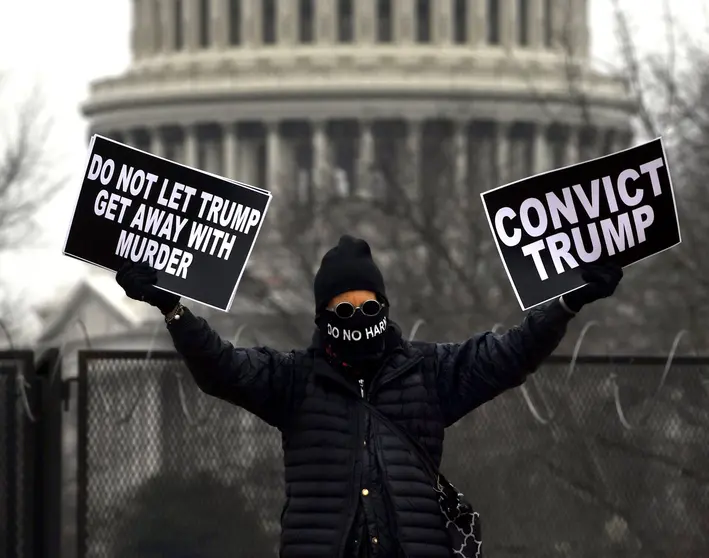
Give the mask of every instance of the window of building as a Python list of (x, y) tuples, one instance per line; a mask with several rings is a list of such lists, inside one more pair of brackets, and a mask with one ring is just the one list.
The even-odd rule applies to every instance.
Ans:
[(553, 4), (552, 0), (544, 0), (543, 10), (542, 19), (543, 17), (544, 39), (544, 45), (547, 47), (551, 47), (553, 43), (553, 22), (552, 18), (553, 8)]
[(210, 0), (200, 0), (199, 7), (199, 33), (200, 31), (199, 43), (202, 48), (205, 48), (209, 46), (211, 39), (210, 35), (211, 27)]
[(313, 0), (300, 0), (299, 11), (299, 41), (302, 43), (312, 43), (314, 40), (314, 11)]
[(231, 45), (239, 45), (241, 42), (241, 0), (230, 0), (229, 5), (229, 41)]
[(377, 7), (377, 41), (383, 43), (388, 43), (392, 41), (393, 37), (392, 5), (390, 0), (378, 0)]
[(463, 44), (468, 42), (467, 34), (467, 20), (468, 16), (467, 11), (467, 0), (455, 0), (454, 9), (452, 14), (453, 20), (454, 42), (457, 44)]
[(431, 42), (431, 6), (429, 0), (417, 0), (416, 11), (416, 28), (417, 42), (426, 43)]
[(517, 41), (520, 46), (528, 46), (529, 42), (529, 28), (530, 24), (529, 17), (529, 4), (528, 0), (517, 0), (517, 22), (518, 32)]
[(354, 23), (353, 16), (353, 9), (352, 0), (338, 0), (338, 38), (339, 42), (344, 43), (352, 42), (354, 33), (353, 24)]
[(500, 25), (499, 0), (488, 0), (487, 9), (487, 42), (492, 45), (500, 45)]
[(262, 40), (263, 44), (272, 44), (276, 43), (277, 35), (276, 6), (276, 0), (262, 0)]
[(183, 5), (182, 0), (175, 0), (174, 9), (174, 46), (175, 50), (182, 50), (184, 46), (184, 22)]

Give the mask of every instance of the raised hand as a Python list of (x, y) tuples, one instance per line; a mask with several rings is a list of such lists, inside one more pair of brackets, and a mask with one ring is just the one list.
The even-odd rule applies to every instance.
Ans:
[(621, 266), (611, 263), (582, 266), (582, 278), (587, 284), (576, 290), (562, 296), (563, 301), (570, 310), (577, 313), (584, 306), (597, 300), (613, 295), (617, 287), (623, 276), (623, 270)]
[(124, 290), (127, 296), (132, 299), (145, 302), (158, 308), (163, 314), (167, 314), (175, 308), (180, 301), (180, 297), (171, 293), (159, 289), (155, 286), (157, 282), (157, 271), (145, 263), (135, 263), (128, 261), (119, 269), (116, 275), (116, 281)]

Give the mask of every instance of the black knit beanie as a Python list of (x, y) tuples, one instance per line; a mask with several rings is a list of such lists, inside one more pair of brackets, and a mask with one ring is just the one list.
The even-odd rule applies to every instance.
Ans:
[(365, 240), (355, 238), (349, 235), (343, 235), (340, 239), (338, 245), (328, 251), (322, 259), (320, 267), (314, 279), (314, 295), (316, 307), (316, 314), (325, 309), (332, 298), (347, 291), (356, 290), (366, 290), (374, 292), (387, 302), (383, 277), (372, 257), (370, 246)]

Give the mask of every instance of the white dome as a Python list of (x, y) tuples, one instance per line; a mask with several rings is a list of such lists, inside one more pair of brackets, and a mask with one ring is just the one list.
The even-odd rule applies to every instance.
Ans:
[[(283, 175), (295, 190), (332, 189), (354, 190), (363, 172), (371, 172), (383, 142), (393, 138), (407, 149), (434, 132), (461, 149), (463, 159), (474, 157), (472, 144), (490, 143), (489, 158), (510, 169), (510, 175), (492, 180), (511, 179), (590, 158), (626, 146), (629, 139), (629, 100), (620, 80), (591, 71), (588, 56), (587, 0), (134, 0), (133, 63), (125, 74), (96, 82), (84, 110), (95, 131), (179, 161), (273, 190)], [(469, 169), (470, 164), (461, 159), (458, 168)]]

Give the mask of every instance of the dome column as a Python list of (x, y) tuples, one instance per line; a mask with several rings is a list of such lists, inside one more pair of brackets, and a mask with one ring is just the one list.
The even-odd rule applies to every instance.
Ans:
[(496, 180), (498, 186), (506, 183), (509, 181), (511, 162), (510, 124), (506, 122), (498, 122), (495, 128), (495, 136), (494, 141), (495, 157), (494, 162), (495, 166), (494, 173)]
[(149, 152), (156, 156), (166, 158), (165, 139), (163, 135), (162, 128), (157, 127), (149, 131)]
[[(411, 178), (412, 191), (418, 196), (420, 193), (421, 155), (422, 131), (422, 120), (411, 120), (407, 121), (406, 156), (411, 161), (410, 168), (413, 170)], [(399, 187), (404, 186), (400, 184)]]
[(196, 124), (191, 124), (184, 127), (184, 164), (191, 167), (196, 168), (198, 165), (199, 152), (198, 154), (198, 130)]
[(467, 0), (468, 25), (469, 33), (469, 43), (476, 47), (480, 47), (487, 43), (487, 5), (486, 1), (476, 0)]
[(312, 129), (313, 169), (313, 180), (317, 198), (326, 185), (329, 172), (329, 148), (325, 121), (318, 120), (311, 123)]
[(567, 135), (565, 145), (565, 152), (564, 159), (565, 165), (572, 165), (580, 162), (580, 132), (578, 128), (574, 126), (569, 126), (567, 130)]
[(275, 121), (266, 122), (266, 160), (267, 164), (266, 177), (267, 183), (266, 188), (272, 192), (276, 192), (278, 188), (279, 171), (281, 162), (281, 148), (280, 127), (279, 122)]
[(455, 166), (455, 185), (457, 194), (463, 199), (466, 199), (465, 192), (467, 184), (468, 164), (468, 152), (469, 148), (468, 135), (468, 122), (465, 120), (456, 120), (454, 123), (453, 143)]
[(238, 141), (238, 124), (230, 122), (222, 126), (223, 172), (225, 177), (233, 180), (237, 180), (240, 169), (238, 169), (238, 152), (239, 148)]
[(359, 121), (360, 132), (358, 170), (359, 177), (358, 182), (358, 186), (361, 191), (371, 191), (372, 172), (375, 161), (375, 148), (373, 132), (373, 122), (368, 119), (364, 119)]
[(528, 32), (529, 36), (529, 42), (532, 49), (540, 50), (544, 48), (543, 34), (544, 32), (544, 16), (543, 12), (544, 8), (543, 4), (546, 0), (530, 0), (529, 28)]
[(545, 124), (540, 122), (541, 123), (535, 123), (532, 138), (532, 173), (535, 174), (541, 173), (549, 170), (549, 158), (547, 140), (547, 128)]

